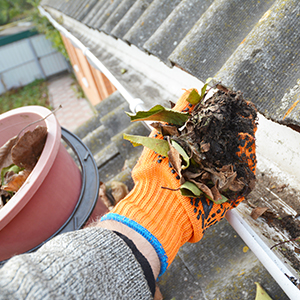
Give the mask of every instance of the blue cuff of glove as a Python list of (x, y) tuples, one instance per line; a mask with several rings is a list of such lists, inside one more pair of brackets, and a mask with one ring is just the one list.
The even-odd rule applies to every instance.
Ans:
[(101, 221), (109, 220), (113, 220), (122, 223), (127, 226), (131, 228), (137, 232), (145, 238), (154, 248), (160, 260), (161, 264), (161, 266), (159, 276), (160, 276), (166, 271), (168, 264), (167, 262), (168, 258), (161, 244), (155, 236), (151, 234), (148, 230), (136, 222), (124, 216), (113, 213), (108, 213), (101, 218)]

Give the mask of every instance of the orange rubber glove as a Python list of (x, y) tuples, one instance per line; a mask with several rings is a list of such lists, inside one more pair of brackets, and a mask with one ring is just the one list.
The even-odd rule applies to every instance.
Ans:
[[(148, 240), (156, 250), (161, 262), (161, 266), (160, 275), (164, 273), (175, 257), (180, 247), (187, 242), (198, 242), (202, 237), (206, 229), (220, 220), (224, 217), (226, 212), (237, 205), (244, 200), (244, 196), (239, 198), (233, 202), (228, 202), (221, 204), (216, 204), (204, 196), (197, 198), (182, 196), (180, 191), (172, 191), (161, 187), (167, 187), (172, 189), (176, 189), (180, 187), (180, 182), (178, 174), (175, 171), (167, 158), (157, 154), (152, 150), (145, 147), (137, 164), (132, 171), (132, 175), (135, 185), (132, 191), (120, 202), (116, 206), (113, 210), (102, 218), (102, 220), (113, 220), (121, 222), (134, 229)], [(244, 161), (248, 163), (250, 170), (255, 174), (256, 167), (255, 148), (255, 137), (243, 132), (240, 136), (241, 145), (238, 154)], [(174, 109), (182, 111), (187, 111), (192, 110), (193, 106), (186, 101), (191, 90), (184, 93), (177, 103)], [(164, 137), (155, 130), (149, 136), (162, 139)]]

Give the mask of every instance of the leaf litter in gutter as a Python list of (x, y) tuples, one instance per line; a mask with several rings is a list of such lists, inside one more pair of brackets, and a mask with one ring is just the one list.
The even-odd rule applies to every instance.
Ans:
[[(240, 196), (246, 196), (254, 188), (255, 176), (249, 168), (247, 163), (236, 154), (241, 144), (241, 140), (239, 136), (241, 132), (253, 137), (257, 119), (257, 113), (253, 104), (243, 98), (242, 93), (231, 91), (225, 88), (220, 89), (208, 99), (204, 101), (207, 94), (206, 90), (210, 80), (209, 78), (199, 94), (194, 88), (187, 97), (187, 101), (195, 105), (191, 113), (186, 117), (174, 121), (176, 113), (172, 110), (172, 118), (167, 114), (170, 110), (163, 110), (161, 106), (156, 106), (148, 112), (140, 112), (136, 114), (128, 114), (132, 121), (143, 120), (156, 121), (152, 126), (159, 131), (167, 141), (163, 142), (164, 152), (152, 141), (150, 147), (148, 138), (138, 139), (133, 136), (124, 135), (129, 140), (135, 145), (143, 145), (162, 155), (167, 156), (170, 162), (180, 177), (181, 191), (183, 195), (200, 197), (201, 193), (216, 203), (221, 203), (234, 200)], [(165, 146), (168, 140), (170, 152)], [(178, 116), (182, 117), (182, 113), (178, 112)], [(252, 156), (253, 162), (256, 158)], [(154, 140), (163, 141), (159, 139)]]

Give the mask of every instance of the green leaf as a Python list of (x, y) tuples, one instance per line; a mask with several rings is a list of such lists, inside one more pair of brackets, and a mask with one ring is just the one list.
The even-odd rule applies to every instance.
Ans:
[(165, 122), (176, 125), (182, 126), (187, 121), (189, 117), (188, 113), (179, 112), (171, 109), (164, 108), (164, 107), (160, 105), (156, 105), (148, 111), (140, 111), (135, 114), (126, 112), (126, 113), (131, 119), (131, 121), (160, 121)]
[(261, 286), (258, 282), (255, 282), (257, 288), (256, 292), (256, 296), (255, 300), (272, 300), (272, 299)]
[(1, 185), (4, 185), (4, 178), (6, 173), (12, 171), (16, 174), (17, 174), (25, 168), (21, 168), (14, 164), (11, 165), (7, 167), (2, 168), (1, 173)]
[(168, 152), (170, 149), (168, 142), (165, 140), (141, 136), (132, 135), (128, 134), (123, 134), (124, 139), (125, 139), (129, 141), (134, 145), (132, 146), (144, 146), (154, 151), (163, 156), (168, 156)]
[(194, 105), (200, 102), (201, 98), (198, 92), (194, 89), (193, 89), (186, 100), (188, 102)]
[(203, 193), (194, 183), (187, 181), (183, 183), (180, 188), (181, 194), (184, 196), (194, 196), (198, 197)]
[(207, 87), (209, 83), (212, 79), (211, 77), (207, 79), (204, 85), (201, 90), (200, 100), (201, 98), (201, 101), (204, 96), (207, 88)]
[[(215, 203), (217, 204), (221, 204), (227, 202), (228, 200), (228, 198), (221, 194), (222, 198), (216, 201), (217, 200), (209, 199), (211, 200)], [(207, 195), (206, 196), (209, 198)]]
[(190, 164), (190, 159), (186, 152), (185, 151), (178, 143), (173, 140), (171, 142), (172, 145), (178, 152), (182, 157), (183, 159), (186, 163), (186, 164), (184, 167), (182, 164), (182, 168), (183, 170), (188, 168)]

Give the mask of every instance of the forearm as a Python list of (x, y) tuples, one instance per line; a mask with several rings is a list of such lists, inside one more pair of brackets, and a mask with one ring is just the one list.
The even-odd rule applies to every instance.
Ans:
[(123, 234), (133, 241), (133, 242), (141, 253), (143, 254), (148, 261), (152, 269), (155, 279), (157, 278), (160, 271), (160, 261), (156, 252), (152, 245), (142, 236), (134, 230), (123, 224), (119, 222), (108, 220), (106, 221), (100, 221), (94, 224), (94, 226), (99, 227), (105, 228), (110, 230), (119, 232)]
[(130, 249), (123, 240), (111, 231), (103, 228), (88, 228), (83, 230), (72, 232), (58, 236), (47, 243), (35, 253), (19, 255), (9, 260), (0, 270), (0, 299), (83, 299), (153, 299), (141, 267)]

